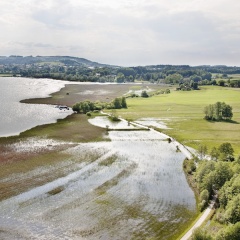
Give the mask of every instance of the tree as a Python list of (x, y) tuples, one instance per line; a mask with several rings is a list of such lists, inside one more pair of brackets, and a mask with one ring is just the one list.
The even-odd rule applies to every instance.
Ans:
[(116, 82), (119, 83), (123, 83), (125, 81), (125, 77), (123, 73), (118, 73), (117, 77), (116, 78)]
[(197, 90), (198, 90), (198, 82), (191, 81), (190, 85), (192, 89)]
[(225, 81), (224, 80), (220, 80), (218, 83), (218, 85), (224, 87), (225, 85)]
[(214, 113), (216, 121), (217, 120), (221, 120), (222, 118), (222, 116), (221, 111), (222, 113), (221, 109), (222, 111), (222, 106), (221, 102), (216, 102), (214, 106), (215, 112)]
[(114, 121), (120, 121), (119, 117), (116, 110), (114, 109), (113, 109), (110, 115), (111, 120)]
[(122, 109), (123, 108), (127, 108), (126, 98), (124, 97), (122, 97), (121, 102)]
[(229, 120), (233, 117), (232, 108), (229, 104), (228, 106), (225, 102), (216, 102), (216, 103), (212, 105), (212, 104), (209, 105), (204, 108), (205, 118), (205, 119), (209, 120), (218, 121), (225, 120)]
[(233, 157), (234, 151), (234, 150), (231, 144), (227, 142), (226, 143), (222, 143), (219, 147), (218, 149), (220, 154), (220, 159), (223, 161), (233, 161), (234, 159), (234, 155)]
[(113, 105), (115, 109), (121, 109), (122, 107), (122, 99), (120, 98), (115, 98), (113, 101)]
[(142, 90), (141, 97), (146, 98), (150, 97), (149, 96), (148, 93), (144, 90), (143, 92)]
[(199, 154), (201, 159), (205, 158), (204, 157), (207, 153), (207, 146), (205, 145), (200, 145), (198, 149)]
[(196, 228), (194, 231), (191, 239), (194, 240), (212, 240), (212, 237), (209, 235), (208, 235), (207, 231), (199, 227), (200, 228)]
[(170, 89), (166, 89), (165, 92), (165, 94), (170, 94)]
[(231, 179), (231, 180), (226, 182), (223, 186), (219, 192), (219, 201), (222, 208), (225, 208), (227, 206), (228, 202), (232, 200), (234, 197), (235, 196), (240, 194), (240, 175), (234, 175)]
[(178, 73), (173, 73), (175, 74), (170, 74), (165, 78), (165, 82), (167, 83), (171, 83), (170, 84), (172, 83), (175, 84), (180, 82), (183, 78), (183, 77), (182, 75)]
[(208, 204), (209, 197), (209, 193), (207, 189), (204, 189), (200, 194), (200, 201), (199, 205), (200, 211), (204, 210), (205, 208)]
[(202, 80), (202, 77), (197, 75), (194, 75), (190, 77), (190, 81), (191, 80), (195, 82), (198, 82)]
[(202, 79), (207, 79), (205, 80), (211, 81), (212, 77), (212, 74), (209, 72), (207, 72), (202, 75)]
[(228, 163), (224, 162), (217, 162), (216, 167), (214, 173), (214, 187), (217, 191), (218, 190), (224, 185), (226, 181), (230, 180), (233, 175), (233, 173)]
[(226, 207), (226, 211), (224, 215), (225, 217), (226, 222), (230, 222), (230, 223), (234, 224), (240, 221), (240, 196), (239, 194), (236, 196), (228, 203)]
[(216, 239), (221, 240), (239, 240), (240, 238), (240, 222), (237, 223), (233, 225), (231, 225), (227, 227), (222, 230), (217, 234)]
[(232, 108), (231, 106), (224, 103), (222, 103), (222, 117), (227, 120), (231, 120), (232, 116), (233, 118)]
[(217, 148), (215, 147), (213, 147), (210, 153), (211, 159), (215, 161), (217, 160), (220, 154)]

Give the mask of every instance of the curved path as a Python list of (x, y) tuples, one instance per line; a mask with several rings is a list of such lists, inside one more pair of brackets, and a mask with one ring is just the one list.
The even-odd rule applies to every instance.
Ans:
[[(207, 209), (203, 212), (201, 216), (197, 221), (180, 240), (188, 240), (192, 236), (193, 232), (196, 228), (200, 227), (210, 214), (212, 209), (213, 209), (215, 202), (215, 197), (213, 201), (211, 201), (211, 202)], [(177, 149), (178, 149), (189, 159), (191, 159), (193, 157), (193, 153), (187, 148), (185, 146), (169, 136), (163, 133), (160, 133), (166, 136), (166, 138), (170, 138), (172, 141), (171, 143), (175, 145)], [(143, 128), (150, 129), (148, 130), (157, 131), (152, 128), (149, 127), (142, 124), (137, 123), (133, 121), (131, 121), (130, 124)], [(122, 118), (119, 118), (120, 120), (125, 121), (127, 122), (128, 121)], [(110, 116), (111, 115), (103, 112), (102, 113)]]
[(195, 226), (192, 226), (189, 230), (180, 240), (186, 240), (190, 239), (191, 235), (192, 237), (193, 232), (196, 228), (200, 227), (210, 214), (214, 206), (215, 202), (215, 200), (213, 200), (206, 210), (203, 212), (201, 216), (194, 225)]

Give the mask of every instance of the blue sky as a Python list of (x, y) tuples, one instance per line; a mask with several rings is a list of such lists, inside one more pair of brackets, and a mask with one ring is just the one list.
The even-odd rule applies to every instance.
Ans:
[(0, 18), (0, 28), (1, 32), (0, 41), (0, 55), (10, 55), (14, 54), (21, 55), (67, 55), (86, 58), (93, 61), (104, 63), (127, 66), (158, 64), (184, 64), (195, 65), (208, 64), (213, 65), (222, 64), (234, 66), (240, 66), (240, 17), (239, 13), (240, 1), (234, 0), (127, 0), (40, 0), (0, 0), (1, 13)]

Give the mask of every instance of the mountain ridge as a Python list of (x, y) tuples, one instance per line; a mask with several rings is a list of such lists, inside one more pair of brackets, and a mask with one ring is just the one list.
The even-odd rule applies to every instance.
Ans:
[(118, 67), (113, 65), (108, 64), (104, 64), (88, 60), (88, 59), (76, 57), (68, 56), (34, 56), (25, 56), (15, 55), (11, 55), (9, 56), (0, 56), (0, 64), (5, 65), (13, 65), (34, 64), (41, 64), (48, 63), (57, 64), (61, 64), (73, 66), (92, 67)]

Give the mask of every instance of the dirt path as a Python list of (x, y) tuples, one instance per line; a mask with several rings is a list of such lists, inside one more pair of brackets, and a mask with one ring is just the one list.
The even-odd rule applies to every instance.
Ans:
[(212, 209), (213, 209), (213, 207), (215, 203), (215, 201), (213, 200), (207, 209), (203, 212), (201, 216), (198, 220), (194, 225), (194, 226), (189, 229), (189, 231), (179, 240), (186, 240), (190, 239), (191, 235), (192, 237), (193, 232), (196, 228), (200, 227), (210, 214)]

